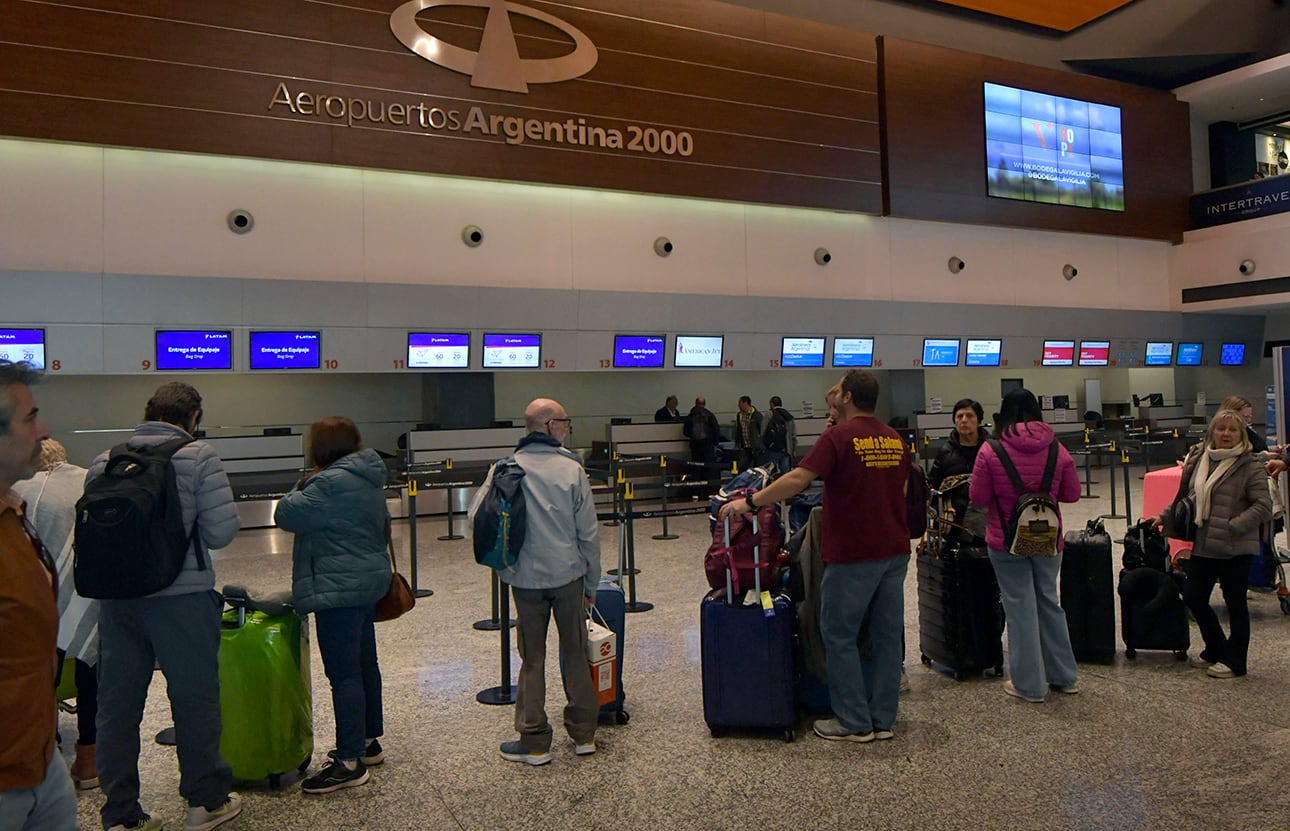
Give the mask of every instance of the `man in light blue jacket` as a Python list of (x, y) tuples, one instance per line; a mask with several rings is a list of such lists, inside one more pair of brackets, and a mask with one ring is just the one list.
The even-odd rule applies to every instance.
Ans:
[(589, 481), (579, 457), (562, 446), (573, 425), (564, 408), (552, 399), (536, 399), (525, 408), (526, 435), (519, 443), (514, 457), (525, 473), (522, 483), (526, 506), (526, 536), (514, 569), (499, 572), (500, 578), (511, 586), (517, 611), (517, 647), (522, 663), (517, 686), (515, 723), (520, 739), (503, 743), (500, 749), (503, 759), (539, 766), (551, 762), (552, 729), (545, 710), (545, 665), (548, 624), (553, 615), (558, 631), (568, 703), (564, 710), (564, 724), (579, 756), (594, 754), (599, 705), (584, 653), (587, 641), (586, 611), (593, 606), (601, 568), (596, 514)]
[[(169, 587), (142, 598), (103, 600), (100, 605), (99, 697), (97, 770), (107, 801), (100, 811), (104, 829), (161, 829), (162, 823), (145, 813), (139, 801), (140, 725), (155, 662), (165, 676), (176, 732), (181, 794), (189, 804), (186, 831), (210, 831), (238, 816), (242, 799), (230, 790), (233, 774), (218, 750), (222, 731), (218, 666), (222, 597), (215, 590), (215, 576), (208, 549), (229, 545), (240, 526), (228, 477), (212, 445), (192, 439), (202, 416), (202, 398), (192, 386), (178, 381), (160, 386), (146, 405), (144, 419), (125, 444), (133, 448), (157, 446), (178, 439), (191, 440), (172, 456), (185, 528), (198, 527), (182, 571)], [(107, 450), (96, 458), (86, 477), (87, 484), (102, 474), (111, 452)]]

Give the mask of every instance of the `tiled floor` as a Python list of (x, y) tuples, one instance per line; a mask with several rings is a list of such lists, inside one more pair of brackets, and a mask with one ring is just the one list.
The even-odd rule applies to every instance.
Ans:
[[(702, 717), (697, 606), (706, 588), (701, 562), (707, 539), (706, 519), (690, 516), (670, 523), (680, 540), (654, 541), (658, 520), (638, 524), (639, 598), (656, 604), (654, 610), (627, 617), (625, 681), (631, 722), (600, 729), (596, 755), (578, 759), (559, 730), (553, 764), (535, 769), (500, 760), (496, 745), (513, 737), (512, 708), (476, 704), (475, 693), (500, 681), (499, 636), (471, 629), (472, 622), (489, 616), (488, 573), (473, 562), (468, 541), (439, 542), (443, 520), (423, 520), (420, 578), (436, 592), (405, 618), (378, 626), (387, 716), (386, 761), (367, 786), (319, 797), (246, 785), (244, 814), (231, 829), (647, 829), (861, 829), (1265, 829), (1290, 827), (1286, 782), (1290, 759), (1290, 622), (1271, 595), (1252, 593), (1253, 637), (1248, 678), (1216, 681), (1162, 653), (1141, 653), (1136, 662), (1081, 666), (1081, 693), (1030, 706), (1006, 696), (997, 678), (959, 683), (918, 663), (914, 569), (906, 583), (910, 692), (902, 697), (895, 741), (863, 745), (823, 742), (802, 729), (792, 745), (772, 736), (710, 737)], [(174, 751), (149, 741), (168, 721), (163, 679), (157, 675), (146, 713), (142, 764), (145, 807), (175, 830), (184, 818)], [(290, 537), (274, 530), (245, 531), (216, 561), (219, 579), (264, 591), (288, 589)], [(329, 691), (314, 649), (316, 761), (331, 747), (333, 731)], [(1066, 510), (1068, 528), (1109, 509), (1105, 498), (1084, 500)], [(93, 790), (80, 796), (83, 828), (97, 828), (101, 793)], [(617, 528), (601, 527), (606, 568), (617, 557)], [(550, 672), (548, 708), (558, 723), (561, 700), (558, 682)], [(74, 734), (74, 718), (63, 716), (63, 735)], [(1113, 533), (1123, 532), (1123, 519), (1110, 521)]]

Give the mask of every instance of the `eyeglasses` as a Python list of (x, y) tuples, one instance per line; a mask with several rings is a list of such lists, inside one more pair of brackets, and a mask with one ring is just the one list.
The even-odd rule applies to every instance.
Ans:
[(562, 423), (566, 424), (569, 431), (572, 432), (573, 428), (573, 420), (570, 418), (552, 418), (545, 423), (549, 430), (553, 423)]

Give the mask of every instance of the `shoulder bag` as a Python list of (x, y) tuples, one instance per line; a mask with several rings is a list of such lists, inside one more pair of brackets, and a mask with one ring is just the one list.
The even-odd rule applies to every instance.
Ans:
[(416, 598), (408, 582), (398, 570), (395, 557), (389, 520), (386, 522), (386, 541), (392, 569), (391, 581), (387, 593), (376, 603), (374, 621), (381, 622), (397, 619), (415, 606)]

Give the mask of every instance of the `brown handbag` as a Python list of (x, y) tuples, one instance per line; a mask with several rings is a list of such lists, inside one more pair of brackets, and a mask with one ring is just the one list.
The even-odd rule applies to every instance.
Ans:
[(389, 524), (387, 521), (386, 530), (387, 551), (389, 552), (392, 570), (390, 585), (386, 593), (375, 605), (374, 621), (381, 622), (396, 619), (415, 607), (416, 598), (406, 579), (398, 572)]

